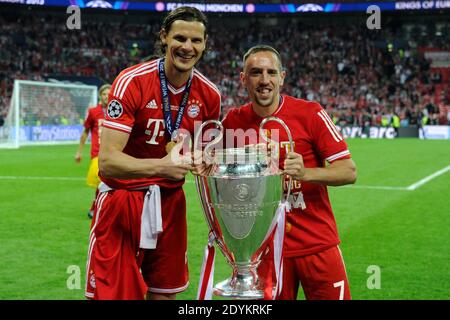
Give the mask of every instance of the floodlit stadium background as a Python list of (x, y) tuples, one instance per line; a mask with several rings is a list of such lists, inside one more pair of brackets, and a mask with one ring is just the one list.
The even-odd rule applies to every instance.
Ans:
[[(450, 295), (449, 279), (450, 149), (449, 130), (450, 8), (448, 1), (384, 2), (381, 6), (381, 30), (367, 29), (367, 2), (360, 5), (350, 2), (335, 4), (318, 1), (306, 11), (304, 2), (291, 5), (289, 1), (267, 7), (268, 2), (252, 1), (254, 13), (248, 13), (249, 3), (242, 5), (245, 11), (230, 13), (210, 12), (209, 52), (197, 68), (218, 85), (223, 95), (223, 115), (232, 106), (246, 101), (246, 95), (238, 80), (243, 51), (258, 42), (273, 45), (281, 52), (287, 76), (284, 92), (301, 98), (319, 101), (333, 118), (346, 137), (358, 170), (358, 180), (355, 186), (328, 188), (338, 225), (353, 299), (448, 299)], [(86, 215), (93, 193), (85, 184), (89, 153), (87, 145), (82, 165), (75, 165), (76, 145), (38, 145), (9, 150), (0, 149), (0, 263), (0, 299), (83, 299), (84, 277), (90, 222)], [(167, 4), (140, 2), (77, 1), (81, 8), (81, 30), (67, 30), (66, 1), (37, 1), (32, 5), (0, 0), (0, 116), (7, 118), (14, 79), (84, 83), (98, 86), (105, 82), (112, 82), (120, 70), (152, 54), (155, 35)], [(188, 176), (185, 186), (188, 208), (190, 287), (178, 298), (191, 300), (195, 298), (207, 232), (192, 177)], [(21, 126), (63, 126), (66, 122), (80, 130), (85, 110), (69, 110), (61, 106), (51, 109), (44, 99), (39, 106), (30, 106), (22, 116)], [(216, 266), (216, 282), (230, 276), (230, 269), (218, 252)], [(395, 114), (401, 119), (401, 128), (392, 128), (391, 121)], [(379, 286), (374, 287), (374, 270), (380, 270)], [(33, 143), (36, 137), (29, 135), (24, 142)], [(410, 138), (394, 138), (396, 131)], [(427, 138), (419, 140), (419, 131)], [(271, 12), (258, 13), (261, 8)], [(357, 9), (346, 11), (352, 5)]]

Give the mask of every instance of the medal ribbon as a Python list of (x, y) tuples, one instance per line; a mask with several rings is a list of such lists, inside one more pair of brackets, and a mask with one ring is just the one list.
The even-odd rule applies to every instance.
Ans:
[(165, 125), (166, 131), (169, 135), (169, 139), (172, 140), (172, 135), (175, 131), (179, 129), (184, 113), (185, 108), (187, 104), (190, 90), (192, 82), (192, 72), (185, 86), (184, 92), (174, 124), (172, 122), (172, 115), (170, 107), (170, 101), (169, 97), (167, 81), (164, 69), (164, 59), (161, 59), (159, 63), (159, 76), (161, 91), (163, 107)]

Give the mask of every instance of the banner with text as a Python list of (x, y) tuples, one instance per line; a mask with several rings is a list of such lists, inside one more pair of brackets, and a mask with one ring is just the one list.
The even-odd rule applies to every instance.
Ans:
[(445, 139), (450, 139), (450, 126), (442, 126), (436, 125), (438, 126), (425, 126), (422, 128), (424, 129), (419, 131), (419, 137), (422, 139), (442, 139), (447, 140)]
[(337, 126), (338, 129), (345, 138), (362, 138), (379, 139), (383, 138), (392, 139), (396, 137), (396, 133), (394, 128), (390, 127), (374, 127), (376, 126), (371, 127), (349, 126), (345, 126), (343, 127)]
[(44, 125), (40, 126), (20, 126), (20, 143), (37, 142), (59, 142), (78, 141), (84, 129), (82, 125)]

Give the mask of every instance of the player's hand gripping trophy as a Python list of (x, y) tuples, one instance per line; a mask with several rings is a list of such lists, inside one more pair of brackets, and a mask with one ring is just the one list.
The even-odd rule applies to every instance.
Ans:
[[(237, 148), (212, 148), (223, 140), (224, 132), (222, 124), (215, 120), (205, 121), (196, 133), (194, 141), (194, 149), (199, 149), (199, 139), (202, 135), (202, 129), (211, 124), (215, 124), (219, 129), (219, 135), (203, 148), (203, 157), (208, 165), (208, 169), (195, 176), (197, 188), (205, 217), (215, 242), (232, 268), (232, 274), (230, 278), (215, 285), (213, 291), (214, 295), (236, 299), (262, 299), (264, 295), (263, 280), (257, 275), (257, 267), (268, 244), (268, 240), (275, 229), (280, 230), (278, 240), (282, 246), (284, 231), (284, 214), (287, 204), (283, 199), (288, 199), (291, 187), (292, 180), (289, 184), (286, 198), (283, 197), (283, 175), (278, 165), (279, 153), (278, 142), (270, 140), (264, 129), (265, 124), (270, 121), (276, 121), (286, 130), (292, 151), (293, 147), (292, 137), (289, 129), (281, 119), (274, 117), (267, 117), (261, 123), (259, 129), (259, 135), (266, 142)], [(281, 260), (281, 247), (273, 253)], [(280, 268), (280, 264), (274, 268)]]

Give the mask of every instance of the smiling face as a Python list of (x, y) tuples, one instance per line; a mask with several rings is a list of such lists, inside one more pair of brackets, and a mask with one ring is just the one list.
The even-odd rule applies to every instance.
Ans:
[(165, 57), (169, 73), (176, 71), (179, 73), (189, 73), (202, 56), (203, 53), (206, 47), (206, 40), (205, 27), (203, 23), (196, 21), (192, 21), (176, 20), (171, 24), (169, 32), (163, 29), (160, 34), (161, 41), (164, 46), (166, 46)]
[(272, 52), (268, 51), (258, 51), (248, 56), (248, 57), (244, 65), (244, 70), (240, 75), (242, 84), (245, 86), (252, 101), (254, 110), (258, 114), (270, 115), (277, 109), (279, 101), (280, 89), (284, 82), (285, 72), (281, 71), (281, 67), (276, 55)]

